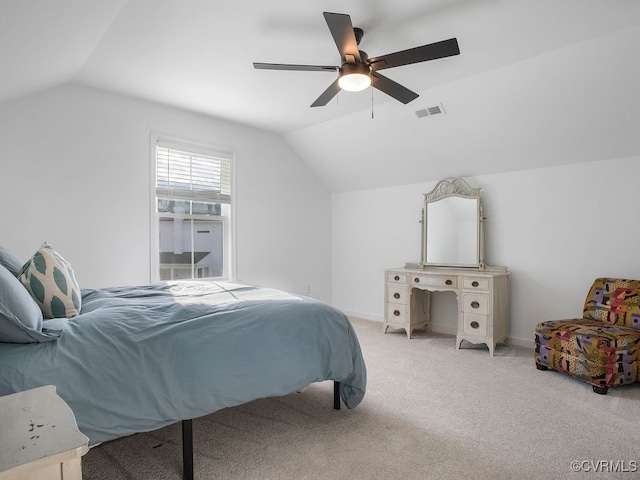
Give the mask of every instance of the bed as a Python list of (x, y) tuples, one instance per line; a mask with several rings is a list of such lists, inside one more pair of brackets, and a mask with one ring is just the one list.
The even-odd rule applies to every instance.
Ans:
[[(320, 301), (271, 289), (226, 282), (188, 281), (138, 286), (80, 290), (82, 308), (77, 316), (49, 319), (28, 328), (48, 337), (25, 343), (0, 342), (0, 396), (44, 385), (55, 385), (58, 393), (73, 410), (80, 430), (89, 437), (91, 446), (134, 433), (154, 430), (182, 420), (184, 428), (190, 429), (192, 419), (260, 398), (290, 394), (314, 382), (334, 380), (336, 394), (348, 408), (356, 407), (363, 399), (366, 388), (366, 367), (356, 335), (347, 317), (336, 309)], [(0, 316), (7, 320), (8, 301), (4, 301)], [(8, 270), (0, 265), (0, 281), (6, 281)]]

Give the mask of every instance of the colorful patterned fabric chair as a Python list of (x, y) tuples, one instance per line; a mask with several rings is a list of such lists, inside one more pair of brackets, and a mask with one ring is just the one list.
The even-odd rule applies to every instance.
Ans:
[(538, 369), (542, 370), (553, 369), (592, 384), (594, 392), (605, 395), (610, 387), (640, 381), (640, 280), (632, 280), (608, 278), (598, 278), (594, 282), (585, 300), (582, 319), (557, 320), (541, 322), (535, 327), (535, 362)]

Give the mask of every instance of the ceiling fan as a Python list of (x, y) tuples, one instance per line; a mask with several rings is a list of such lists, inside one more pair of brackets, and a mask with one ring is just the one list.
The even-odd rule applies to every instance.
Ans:
[(350, 16), (345, 14), (325, 12), (323, 14), (341, 57), (341, 66), (297, 65), (289, 64), (253, 63), (254, 68), (259, 69), (304, 71), (338, 71), (338, 77), (313, 103), (311, 107), (325, 106), (341, 89), (349, 91), (360, 91), (372, 86), (401, 102), (406, 104), (417, 98), (418, 94), (379, 73), (380, 70), (442, 58), (460, 54), (456, 37), (446, 40), (376, 57), (369, 58), (365, 52), (359, 50), (358, 46), (364, 33), (362, 29), (353, 27)]

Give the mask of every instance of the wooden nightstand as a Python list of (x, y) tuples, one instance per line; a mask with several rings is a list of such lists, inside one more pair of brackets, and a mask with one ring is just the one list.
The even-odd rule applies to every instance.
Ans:
[(30, 390), (0, 397), (0, 480), (82, 480), (81, 458), (88, 450), (88, 438), (79, 431), (72, 410), (56, 393), (56, 386), (44, 386)]

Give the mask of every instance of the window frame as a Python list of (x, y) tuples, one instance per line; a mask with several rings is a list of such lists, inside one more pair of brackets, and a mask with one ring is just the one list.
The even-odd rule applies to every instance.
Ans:
[[(149, 150), (150, 162), (150, 183), (149, 187), (150, 213), (150, 283), (163, 282), (160, 278), (160, 248), (159, 227), (160, 217), (175, 217), (179, 215), (196, 220), (221, 221), (223, 228), (223, 273), (221, 277), (205, 277), (210, 279), (234, 281), (236, 277), (236, 238), (235, 223), (236, 207), (235, 168), (236, 152), (233, 148), (216, 146), (152, 132), (150, 136)], [(156, 192), (157, 176), (157, 152), (155, 148), (159, 145), (165, 148), (174, 149), (196, 154), (229, 159), (230, 163), (230, 186), (231, 192), (228, 207), (229, 215), (212, 216), (197, 214), (180, 214), (157, 211), (157, 196)]]

